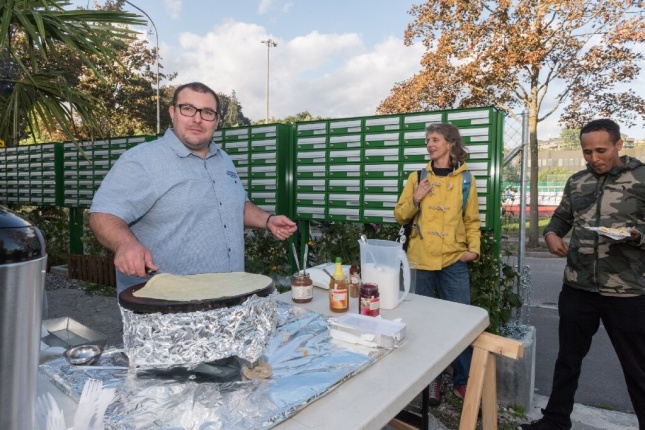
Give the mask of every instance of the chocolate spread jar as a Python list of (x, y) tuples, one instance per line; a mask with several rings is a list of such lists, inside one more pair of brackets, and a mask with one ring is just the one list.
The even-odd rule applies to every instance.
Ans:
[(313, 283), (308, 273), (299, 272), (294, 274), (292, 278), (291, 285), (292, 301), (296, 303), (307, 303), (312, 301), (313, 295)]

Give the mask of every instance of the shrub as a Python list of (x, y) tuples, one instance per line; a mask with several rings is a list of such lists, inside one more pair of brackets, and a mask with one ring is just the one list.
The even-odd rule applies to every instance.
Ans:
[[(471, 286), (471, 303), (488, 311), (490, 322), (487, 331), (499, 335), (500, 326), (509, 322), (513, 316), (513, 312), (521, 308), (522, 304), (520, 296), (516, 291), (519, 284), (519, 273), (511, 266), (505, 263), (501, 256), (495, 254), (495, 239), (492, 231), (482, 231), (481, 240), (480, 258), (478, 262), (469, 265)], [(507, 258), (512, 255), (512, 249), (508, 248), (503, 252)]]

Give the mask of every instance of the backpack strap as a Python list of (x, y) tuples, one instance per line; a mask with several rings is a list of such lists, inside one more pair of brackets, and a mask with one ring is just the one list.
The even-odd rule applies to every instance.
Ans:
[(469, 170), (465, 170), (462, 174), (462, 188), (463, 196), (462, 213), (465, 213), (466, 206), (471, 184), (472, 179), (472, 175), (470, 171)]

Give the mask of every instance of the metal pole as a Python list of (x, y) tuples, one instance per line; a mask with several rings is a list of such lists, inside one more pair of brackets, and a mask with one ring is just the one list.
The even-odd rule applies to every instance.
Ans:
[(267, 72), (266, 95), (266, 114), (265, 123), (268, 123), (269, 115), (269, 90), (270, 56), (270, 47), (277, 47), (277, 44), (271, 39), (267, 39), (260, 42), (267, 45)]
[(149, 20), (155, 32), (156, 63), (156, 126), (156, 130), (157, 134), (160, 134), (160, 98), (159, 75), (159, 55), (158, 32), (155, 24), (152, 19), (144, 10), (133, 4), (127, 0), (123, 0), (128, 4), (143, 13)]
[(528, 159), (529, 136), (528, 117), (528, 111), (524, 110), (522, 114), (522, 156), (520, 170), (521, 181), (520, 198), (519, 229), (519, 248), (518, 267), (521, 271), (524, 264), (525, 256), (525, 250), (526, 242), (525, 238), (526, 218), (526, 170)]

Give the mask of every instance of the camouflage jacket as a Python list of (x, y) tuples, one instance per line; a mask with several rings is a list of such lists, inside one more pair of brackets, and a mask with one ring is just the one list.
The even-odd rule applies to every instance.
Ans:
[[(597, 175), (588, 164), (587, 169), (576, 173), (570, 177), (566, 184), (562, 199), (544, 233), (553, 232), (562, 238), (573, 228), (564, 276), (564, 283), (572, 287), (593, 292), (619, 294), (645, 294), (645, 165), (638, 160), (627, 156), (622, 156), (624, 165), (614, 167), (607, 174)], [(587, 227), (602, 227), (612, 228), (635, 227), (641, 232), (641, 243), (618, 241), (600, 235)]]

